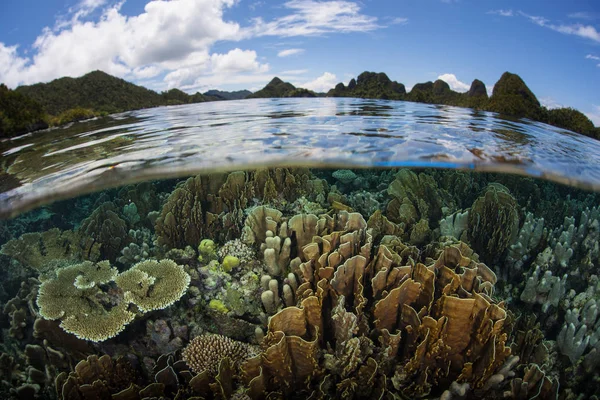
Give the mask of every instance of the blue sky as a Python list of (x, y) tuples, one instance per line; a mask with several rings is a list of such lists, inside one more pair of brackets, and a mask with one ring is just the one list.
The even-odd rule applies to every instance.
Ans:
[(446, 80), (455, 90), (466, 91), (474, 78), (481, 79), (490, 89), (504, 71), (518, 73), (546, 106), (572, 106), (585, 113), (600, 126), (600, 3), (596, 0), (555, 1), (539, 0), (364, 0), (360, 1), (290, 0), (124, 0), (3, 0), (0, 10), (0, 80), (10, 87), (48, 81), (63, 76), (80, 76), (96, 68), (156, 90), (178, 87), (191, 93), (216, 88), (227, 90), (261, 88), (274, 76), (317, 91), (326, 91), (340, 81), (346, 82), (365, 70), (383, 72), (410, 88), (416, 83), (439, 78)]

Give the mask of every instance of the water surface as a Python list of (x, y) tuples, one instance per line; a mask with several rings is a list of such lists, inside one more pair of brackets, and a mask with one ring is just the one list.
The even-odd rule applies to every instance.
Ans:
[(492, 113), (454, 107), (394, 101), (341, 98), (314, 99), (260, 99), (204, 103), (139, 110), (4, 140), (0, 144), (4, 171), (0, 176), (0, 216), (7, 217), (47, 202), (109, 187), (151, 179), (190, 175), (195, 173), (267, 166), (390, 167), (436, 167), (508, 172), (540, 177), (585, 188), (600, 189), (600, 142), (559, 128), (527, 120), (506, 120)]

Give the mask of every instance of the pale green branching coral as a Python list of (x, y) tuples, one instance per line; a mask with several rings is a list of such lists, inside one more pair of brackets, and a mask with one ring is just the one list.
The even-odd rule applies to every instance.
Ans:
[(172, 260), (165, 259), (160, 261), (152, 260), (143, 261), (135, 265), (129, 270), (122, 273), (114, 280), (117, 284), (124, 292), (125, 300), (135, 304), (141, 311), (146, 312), (159, 309), (163, 309), (171, 305), (178, 300), (186, 291), (190, 282), (190, 277), (184, 270), (182, 266), (178, 265)]

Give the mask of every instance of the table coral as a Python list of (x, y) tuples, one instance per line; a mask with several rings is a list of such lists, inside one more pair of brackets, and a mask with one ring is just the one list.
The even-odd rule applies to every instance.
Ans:
[(165, 259), (160, 261), (152, 260), (143, 261), (135, 265), (115, 278), (115, 281), (119, 288), (123, 290), (125, 300), (134, 304), (143, 312), (166, 308), (181, 298), (188, 288), (190, 281), (190, 277), (180, 265), (171, 260)]

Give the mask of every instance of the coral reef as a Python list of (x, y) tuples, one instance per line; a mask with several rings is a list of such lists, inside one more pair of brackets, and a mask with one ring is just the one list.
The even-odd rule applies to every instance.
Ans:
[(60, 228), (31, 233), (35, 223), (13, 221), (0, 255), (3, 339), (0, 343), (0, 397), (10, 399), (32, 398), (197, 399), (342, 398), (515, 399), (598, 398), (600, 355), (600, 245), (600, 195), (573, 191), (531, 179), (453, 171), (369, 170), (335, 171), (280, 168), (226, 173), (135, 185), (78, 200), (81, 206), (73, 216), (64, 204), (40, 213), (61, 221)]

